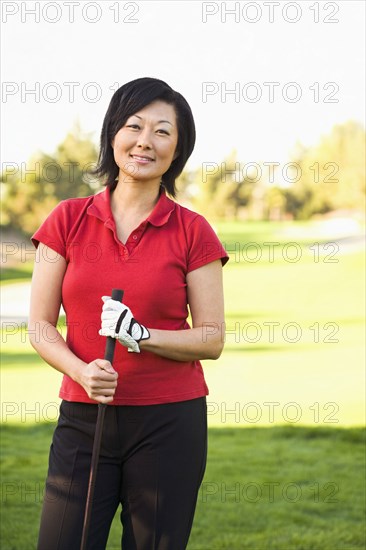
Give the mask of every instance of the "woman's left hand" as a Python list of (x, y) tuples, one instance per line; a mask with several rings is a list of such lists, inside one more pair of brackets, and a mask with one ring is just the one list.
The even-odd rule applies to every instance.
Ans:
[(150, 334), (147, 328), (143, 325), (137, 322), (129, 308), (124, 304), (118, 301), (114, 300), (109, 296), (103, 296), (102, 299), (104, 303), (101, 316), (102, 326), (99, 332), (100, 335), (115, 338), (123, 345), (131, 351), (139, 353), (140, 349), (138, 343), (142, 340), (150, 339)]

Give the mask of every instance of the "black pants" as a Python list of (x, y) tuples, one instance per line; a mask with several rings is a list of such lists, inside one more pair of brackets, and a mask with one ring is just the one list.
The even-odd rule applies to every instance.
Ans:
[[(175, 403), (144, 406), (108, 406), (106, 411), (88, 541), (88, 550), (102, 550), (106, 547), (110, 526), (118, 506), (122, 504), (121, 519), (123, 530), (121, 542), (123, 550), (184, 550), (188, 542), (193, 520), (198, 492), (205, 471), (207, 452), (207, 422), (206, 397)], [(37, 550), (79, 550), (80, 546), (94, 434), (97, 416), (97, 405), (62, 401), (59, 418), (50, 449), (49, 466)]]

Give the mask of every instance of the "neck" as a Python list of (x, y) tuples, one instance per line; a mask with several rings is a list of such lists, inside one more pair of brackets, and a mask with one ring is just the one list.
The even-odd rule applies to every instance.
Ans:
[(111, 207), (114, 214), (122, 213), (139, 214), (141, 215), (150, 213), (158, 201), (160, 188), (160, 183), (156, 183), (152, 186), (142, 181), (142, 185), (135, 185), (125, 182), (119, 181), (115, 189), (111, 195)]

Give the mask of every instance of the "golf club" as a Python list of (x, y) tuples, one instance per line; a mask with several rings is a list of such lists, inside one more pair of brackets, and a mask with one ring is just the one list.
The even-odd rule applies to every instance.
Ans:
[[(107, 407), (106, 404), (98, 403), (98, 412), (93, 447), (90, 472), (84, 519), (83, 529), (80, 550), (86, 550), (87, 541), (94, 493), (101, 442), (105, 412)], [(115, 349), (116, 339), (111, 337), (107, 337), (104, 359), (108, 360), (112, 364)], [(119, 289), (113, 289), (111, 295), (112, 299), (122, 302), (124, 291)]]

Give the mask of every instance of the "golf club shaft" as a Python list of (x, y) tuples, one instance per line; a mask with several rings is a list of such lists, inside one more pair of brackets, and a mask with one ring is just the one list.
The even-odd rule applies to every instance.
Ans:
[[(98, 464), (105, 413), (107, 406), (106, 404), (98, 403), (98, 413), (94, 439), (90, 472), (84, 519), (81, 545), (79, 550), (86, 550), (87, 540), (89, 529), (93, 499), (95, 485), (96, 481), (97, 469)], [(115, 348), (116, 339), (111, 337), (107, 337), (104, 359), (108, 360), (112, 365)], [(123, 290), (117, 289), (112, 289), (112, 299), (122, 302), (123, 298)]]

